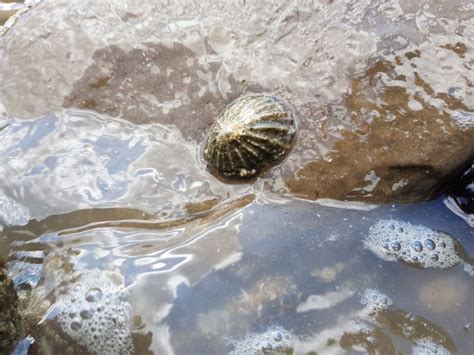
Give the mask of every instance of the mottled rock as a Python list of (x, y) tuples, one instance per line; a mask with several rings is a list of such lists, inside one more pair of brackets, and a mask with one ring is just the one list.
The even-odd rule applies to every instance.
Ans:
[[(226, 97), (208, 87), (210, 80), (214, 81), (222, 63), (202, 63), (191, 49), (180, 43), (174, 42), (169, 45), (149, 42), (141, 44), (139, 48), (128, 49), (113, 45), (95, 51), (92, 56), (93, 63), (86, 70), (81, 78), (75, 82), (69, 95), (64, 98), (63, 106), (84, 108), (115, 116), (119, 116), (139, 124), (157, 121), (167, 124), (175, 124), (185, 136), (201, 139), (202, 134), (213, 121), (216, 110), (220, 110), (227, 102)], [(225, 93), (229, 99), (235, 99), (244, 91), (241, 84), (230, 78), (232, 89)]]
[[(373, 201), (412, 201), (433, 197), (452, 173), (474, 158), (474, 119), (470, 83), (460, 66), (471, 68), (471, 64), (462, 60), (464, 55), (442, 45), (414, 46), (412, 50), (405, 50), (372, 63), (363, 73), (352, 80), (350, 88), (343, 100), (350, 119), (345, 122), (351, 127), (340, 131), (341, 137), (335, 141), (326, 159), (317, 159), (304, 165), (288, 183), (292, 191), (300, 195), (312, 197), (325, 196), (331, 191), (331, 197), (338, 199), (369, 199)], [(450, 89), (445, 92), (441, 89), (443, 85), (437, 81), (446, 80), (449, 74), (452, 81), (460, 85), (458, 97)], [(453, 64), (450, 71), (436, 73), (442, 58)], [(463, 115), (469, 111), (470, 121), (456, 121), (456, 115)], [(321, 131), (328, 132), (335, 128), (330, 124)], [(456, 61), (460, 67), (454, 71)], [(458, 42), (457, 47), (467, 48)], [(472, 49), (469, 58), (474, 58)]]
[(473, 82), (470, 74), (474, 57), (474, 9), (468, 0), (451, 1), (448, 7), (425, 0), (415, 6), (404, 0), (347, 2), (343, 1), (312, 1), (204, 2), (183, 1), (170, 3), (130, 0), (113, 3), (55, 0), (41, 3), (19, 17), (0, 39), (3, 87), (1, 103), (7, 116), (30, 117), (72, 106), (120, 117), (135, 123), (157, 122), (178, 127), (186, 139), (200, 141), (224, 107), (238, 97), (248, 93), (271, 93), (291, 102), (300, 121), (300, 133), (295, 148), (286, 161), (264, 175), (265, 186), (276, 192), (310, 199), (329, 198), (382, 202), (424, 200), (434, 196), (448, 176), (474, 157), (474, 119)]
[(0, 264), (0, 354), (6, 354), (11, 351), (16, 341), (18, 341), (21, 334), (21, 328), (20, 317), (18, 311), (18, 298), (13, 283), (6, 273), (2, 266)]

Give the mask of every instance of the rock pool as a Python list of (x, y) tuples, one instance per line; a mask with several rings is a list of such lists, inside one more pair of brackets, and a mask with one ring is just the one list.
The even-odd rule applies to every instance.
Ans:
[[(255, 354), (474, 353), (474, 234), (473, 209), (474, 113), (472, 69), (474, 65), (474, 10), (471, 1), (325, 1), (182, 1), (160, 2), (133, 0), (114, 2), (59, 0), (0, 2), (0, 52), (2, 58), (0, 112), (0, 273), (11, 294), (11, 278), (19, 298), (10, 307), (1, 303), (0, 331), (8, 330), (19, 341), (14, 354)], [(238, 97), (253, 93), (272, 94), (287, 100), (297, 117), (299, 130), (296, 144), (285, 160), (253, 180), (229, 183), (212, 174), (203, 158), (203, 138), (222, 109)], [(23, 322), (17, 322), (17, 306)]]
[[(186, 170), (186, 161), (199, 166), (199, 146), (187, 144), (175, 129), (160, 125), (138, 126), (87, 112), (70, 110), (27, 121), (9, 120), (0, 135), (4, 145), (1, 152), (2, 206), (1, 257), (7, 260), (7, 269), (17, 287), (23, 307), (26, 332), (35, 338), (31, 353), (152, 353), (200, 354), (247, 353), (249, 348), (285, 349), (297, 353), (337, 353), (345, 351), (408, 351), (429, 346), (450, 352), (467, 353), (474, 346), (472, 331), (474, 229), (450, 210), (447, 198), (412, 205), (348, 203), (325, 200), (313, 202), (282, 197), (262, 189), (257, 180), (253, 185), (225, 185), (204, 170)], [(433, 253), (438, 251), (439, 259), (433, 260)]]

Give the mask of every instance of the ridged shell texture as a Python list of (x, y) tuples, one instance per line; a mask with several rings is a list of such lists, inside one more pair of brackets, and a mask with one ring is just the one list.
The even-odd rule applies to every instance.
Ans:
[(297, 128), (293, 112), (281, 99), (268, 95), (253, 95), (240, 98), (230, 104), (220, 116), (210, 129), (204, 151), (204, 158), (223, 176), (231, 178), (250, 178), (261, 172), (264, 168), (283, 159), (291, 148), (297, 132)]

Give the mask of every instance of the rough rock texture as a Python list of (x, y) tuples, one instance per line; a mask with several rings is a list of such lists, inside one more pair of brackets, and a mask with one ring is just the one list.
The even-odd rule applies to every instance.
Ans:
[(12, 282), (1, 265), (0, 266), (0, 354), (9, 354), (18, 338), (19, 338), (21, 333), (20, 318), (18, 312), (18, 298)]
[[(463, 114), (473, 108), (472, 98), (458, 97), (437, 91), (419, 68), (424, 65), (426, 72), (436, 70), (436, 61), (431, 61), (430, 57), (438, 54), (449, 63), (456, 63), (458, 52), (441, 47), (435, 48), (407, 50), (371, 64), (365, 72), (352, 80), (350, 90), (343, 99), (350, 115), (353, 129), (341, 130), (341, 137), (333, 146), (327, 160), (316, 160), (305, 164), (295, 179), (287, 182), (292, 191), (303, 196), (318, 197), (318, 193), (324, 196), (336, 186), (331, 196), (337, 199), (370, 197), (371, 200), (380, 201), (392, 199), (410, 201), (429, 197), (438, 191), (447, 177), (474, 158), (474, 114), (470, 118), (470, 124), (453, 120), (452, 115)], [(468, 83), (467, 77), (463, 78), (450, 78), (450, 80)], [(452, 74), (439, 75), (439, 81)], [(424, 61), (432, 62), (428, 67)], [(367, 182), (360, 187), (360, 181)]]
[(1, 103), (7, 116), (32, 117), (65, 107), (83, 108), (120, 117), (135, 123), (157, 122), (176, 125), (186, 139), (201, 141), (210, 125), (224, 107), (238, 96), (251, 92), (268, 92), (282, 97), (292, 105), (300, 119), (300, 133), (294, 151), (283, 164), (264, 175), (263, 183), (273, 191), (305, 198), (332, 198), (382, 202), (423, 200), (432, 197), (449, 175), (474, 158), (474, 108), (472, 70), (474, 55), (474, 6), (467, 0), (444, 2), (421, 1), (414, 5), (407, 0), (321, 1), (288, 1), (160, 2), (130, 0), (115, 2), (52, 0), (41, 3), (19, 17), (13, 25), (3, 30), (0, 40), (0, 54), (3, 58)]

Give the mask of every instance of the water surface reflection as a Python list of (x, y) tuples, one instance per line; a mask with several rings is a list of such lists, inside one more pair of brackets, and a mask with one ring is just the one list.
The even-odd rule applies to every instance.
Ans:
[[(65, 218), (57, 230), (43, 233), (30, 240), (15, 243), (10, 254), (11, 273), (19, 260), (32, 266), (16, 272), (32, 282), (41, 273), (41, 278), (29, 298), (28, 307), (32, 321), (31, 327), (46, 315), (37, 337), (54, 349), (63, 349), (67, 337), (61, 329), (61, 317), (50, 310), (62, 302), (60, 290), (73, 289), (84, 273), (112, 273), (121, 279), (121, 297), (130, 309), (130, 321), (133, 325), (130, 335), (136, 347), (147, 343), (147, 350), (155, 353), (200, 354), (245, 353), (249, 345), (282, 349), (287, 346), (297, 353), (339, 353), (343, 351), (394, 352), (430, 348), (465, 353), (473, 347), (470, 326), (474, 320), (471, 310), (473, 289), (472, 277), (459, 265), (446, 270), (414, 267), (409, 264), (384, 261), (363, 244), (370, 227), (382, 219), (395, 218), (446, 231), (455, 236), (471, 256), (474, 249), (472, 243), (474, 232), (462, 219), (455, 219), (440, 200), (413, 206), (383, 206), (369, 211), (341, 209), (299, 201), (270, 205), (245, 197), (203, 214), (180, 225), (157, 228), (153, 221), (134, 221), (135, 225), (91, 225), (84, 230), (69, 229)], [(34, 269), (32, 259), (40, 250), (43, 256), (40, 260), (45, 269)], [(268, 334), (272, 334), (286, 341), (268, 342)], [(80, 346), (73, 338), (66, 342), (67, 346)], [(135, 353), (146, 353), (144, 348), (138, 347)], [(148, 339), (145, 343), (136, 341), (141, 337)], [(56, 329), (55, 337), (50, 334), (51, 329)]]
[[(201, 164), (198, 143), (185, 139), (175, 127), (156, 124), (140, 126), (85, 111), (65, 111), (26, 121), (5, 120), (0, 136), (1, 215), (0, 252), (19, 291), (28, 332), (35, 340), (31, 353), (63, 353), (210, 354), (244, 354), (259, 350), (279, 353), (412, 352), (430, 350), (469, 353), (473, 347), (472, 330), (474, 231), (466, 221), (452, 213), (441, 200), (413, 205), (383, 205), (347, 204), (326, 200), (311, 202), (287, 198), (267, 191), (262, 182), (228, 185), (216, 179)], [(446, 241), (446, 253), (451, 253), (449, 266), (427, 261), (434, 251), (428, 239), (439, 245)], [(393, 249), (394, 239), (399, 238), (400, 250)], [(385, 249), (385, 234), (391, 243)]]

